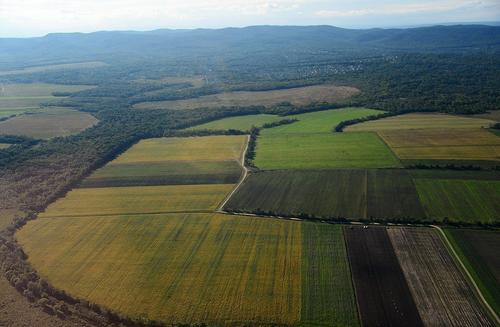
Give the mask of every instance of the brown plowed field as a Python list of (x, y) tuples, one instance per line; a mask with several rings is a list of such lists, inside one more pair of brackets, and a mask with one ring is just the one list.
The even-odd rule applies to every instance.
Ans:
[(475, 295), (451, 256), (437, 231), (427, 228), (392, 228), (387, 231), (407, 280), (424, 324), (428, 326), (494, 326), (484, 312)]
[(358, 305), (363, 326), (422, 326), (422, 322), (415, 304), (385, 228), (372, 227), (365, 229), (358, 227), (345, 227), (345, 234), (349, 259), (351, 266)]

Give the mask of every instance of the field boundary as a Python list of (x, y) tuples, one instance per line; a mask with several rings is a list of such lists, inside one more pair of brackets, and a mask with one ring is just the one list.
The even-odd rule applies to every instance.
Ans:
[(436, 225), (429, 225), (438, 230), (440, 234), (444, 240), (447, 246), (457, 262), (458, 262), (461, 269), (466, 274), (467, 278), (472, 285), (474, 289), (479, 296), (479, 298), (483, 304), (488, 310), (489, 314), (494, 318), (495, 324), (499, 325), (500, 321), (499, 317), (484, 297), (482, 293), (471, 274), (462, 261), (451, 243), (442, 229), (442, 228)]
[(226, 197), (221, 203), (216, 210), (216, 212), (221, 213), (228, 213), (222, 209), (224, 208), (224, 207), (230, 199), (236, 192), (240, 187), (241, 186), (248, 175), (249, 171), (245, 164), (245, 160), (246, 154), (248, 150), (248, 146), (250, 141), (250, 135), (247, 135), (247, 139), (244, 150), (242, 152), (240, 159), (240, 164), (243, 170), (242, 174), (239, 181), (234, 188)]

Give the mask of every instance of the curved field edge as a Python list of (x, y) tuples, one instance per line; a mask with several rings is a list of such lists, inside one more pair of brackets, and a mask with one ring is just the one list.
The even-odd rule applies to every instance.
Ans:
[(17, 235), (17, 239), (26, 251), (32, 264), (55, 286), (77, 296), (137, 318), (144, 317), (170, 323), (206, 323), (210, 325), (244, 324), (248, 325), (359, 326), (341, 227), (283, 220), (232, 216), (216, 214), (171, 214), (154, 216), (150, 215), (66, 218), (48, 218), (31, 221)]
[(490, 280), (491, 276), (485, 276), (485, 269), (488, 270), (488, 268), (477, 266), (479, 259), (472, 257), (474, 250), (470, 249), (470, 253), (466, 254), (464, 250), (466, 249), (467, 245), (464, 239), (461, 243), (454, 234), (454, 230), (446, 228), (442, 230), (450, 244), (453, 248), (461, 261), (473, 279), (485, 299), (498, 316), (500, 312), (500, 300), (498, 291), (500, 287), (494, 280)]

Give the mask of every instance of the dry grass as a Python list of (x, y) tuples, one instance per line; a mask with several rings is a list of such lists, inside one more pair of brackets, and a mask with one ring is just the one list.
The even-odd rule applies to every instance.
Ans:
[(136, 317), (144, 316), (171, 324), (178, 323), (206, 323), (210, 325), (251, 325), (292, 324), (300, 321), (301, 293), (301, 223), (297, 222), (208, 214), (194, 215), (179, 214), (154, 216), (138, 215), (131, 217), (91, 217), (68, 219), (63, 218), (39, 219), (31, 222), (17, 234), (17, 238), (29, 255), (30, 261), (42, 275), (50, 280), (54, 285), (75, 295)]
[(242, 134), (237, 136), (217, 136), (197, 137), (175, 138), (165, 138), (149, 139), (143, 140), (113, 161), (114, 164), (135, 163), (146, 163), (176, 161), (212, 161), (239, 160), (244, 149), (247, 137)]
[(117, 215), (147, 213), (191, 212), (215, 210), (218, 205), (233, 188), (234, 184), (209, 184), (205, 185), (171, 185), (155, 186), (88, 188), (74, 189), (64, 197), (53, 203), (39, 216), (43, 217), (70, 217), (104, 215)]
[(316, 85), (310, 86), (279, 90), (250, 92), (246, 91), (228, 92), (211, 95), (203, 96), (196, 98), (182, 100), (149, 102), (140, 103), (134, 106), (136, 109), (192, 109), (204, 107), (237, 106), (241, 106), (258, 105), (269, 106), (284, 102), (289, 102), (295, 105), (306, 105), (315, 102), (340, 102), (360, 93), (359, 89), (351, 87), (328, 85)]
[(407, 129), (426, 129), (435, 128), (439, 129), (462, 128), (473, 128), (488, 127), (495, 122), (487, 119), (475, 118), (471, 118), (460, 116), (455, 116), (446, 114), (428, 113), (411, 113), (413, 114), (408, 114), (390, 117), (378, 120), (375, 120), (349, 126), (344, 131), (381, 131)]
[(98, 120), (90, 114), (68, 109), (58, 108), (50, 108), (39, 113), (19, 116), (0, 122), (0, 134), (22, 135), (31, 137), (45, 139), (60, 136), (66, 136), (78, 133), (96, 124)]
[(477, 114), (472, 117), (474, 117), (486, 119), (498, 121), (500, 122), (500, 110), (493, 110), (489, 112), (482, 114)]
[(41, 83), (21, 84), (6, 84), (0, 83), (0, 118), (21, 114), (27, 112), (38, 112), (42, 103), (52, 103), (59, 100), (61, 98), (52, 96), (52, 92), (74, 92), (91, 88), (94, 86), (82, 85), (62, 85)]
[(379, 132), (379, 134), (400, 159), (442, 159), (465, 160), (496, 160), (500, 159), (500, 138), (484, 129), (434, 129), (430, 128), (428, 129), (416, 129), (384, 130)]
[(392, 243), (423, 321), (426, 326), (462, 326), (466, 327), (485, 326), (493, 326), (485, 314), (475, 295), (436, 231), (428, 228), (389, 228), (388, 232)]
[(84, 69), (97, 68), (102, 67), (108, 65), (106, 63), (97, 61), (91, 62), (72, 63), (64, 64), (58, 64), (39, 66), (29, 67), (21, 69), (16, 70), (4, 71), (0, 71), (0, 76), (12, 75), (27, 74), (42, 72), (49, 71), (66, 70), (71, 69)]

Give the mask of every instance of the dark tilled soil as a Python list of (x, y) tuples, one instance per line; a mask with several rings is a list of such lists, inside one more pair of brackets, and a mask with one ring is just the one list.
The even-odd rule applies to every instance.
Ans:
[(396, 256), (385, 228), (370, 227), (365, 229), (361, 227), (344, 227), (348, 254), (360, 313), (363, 327), (376, 326), (423, 326), (421, 319)]

